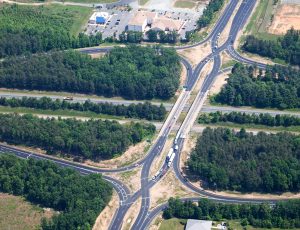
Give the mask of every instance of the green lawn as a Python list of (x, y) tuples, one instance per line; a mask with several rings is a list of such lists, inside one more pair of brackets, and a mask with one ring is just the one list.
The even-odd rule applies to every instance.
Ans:
[(274, 35), (267, 32), (268, 26), (270, 24), (274, 8), (273, 1), (274, 0), (260, 0), (247, 26), (246, 27), (246, 32), (255, 36), (262, 39), (273, 40), (277, 39), (279, 37), (278, 35)]
[(300, 126), (293, 126), (287, 127), (279, 126), (275, 127), (263, 125), (249, 124), (240, 124), (229, 122), (217, 122), (219, 123), (207, 124), (200, 124), (204, 126), (219, 127), (224, 127), (235, 128), (239, 128), (252, 129), (264, 131), (281, 131), (296, 132), (300, 132)]
[(92, 13), (92, 7), (72, 6), (68, 6), (60, 4), (54, 4), (38, 6), (33, 6), (21, 5), (15, 6), (7, 4), (2, 4), (2, 14), (0, 14), (0, 29), (4, 30), (9, 29), (21, 30), (25, 28), (30, 28), (32, 27), (36, 29), (58, 31), (56, 32), (64, 31), (68, 31), (72, 35), (76, 35), (83, 30), (84, 25), (86, 24), (89, 18)]
[(181, 219), (174, 218), (167, 220), (163, 220), (163, 221), (160, 226), (159, 229), (160, 230), (184, 230), (185, 225), (187, 220)]
[(116, 0), (69, 0), (61, 1), (63, 0), (59, 0), (57, 1), (64, 2), (69, 2), (84, 3), (110, 3), (118, 1)]
[(143, 6), (144, 5), (150, 0), (138, 0), (139, 5)]
[(174, 6), (178, 8), (189, 8), (191, 9), (195, 7), (195, 3), (194, 2), (186, 1), (176, 1)]
[(233, 66), (237, 63), (239, 62), (235, 60), (230, 60), (224, 63), (222, 63), (221, 69), (227, 68), (228, 67)]
[(18, 230), (26, 230), (39, 229), (40, 221), (41, 223), (41, 218), (45, 217), (49, 218), (53, 215), (53, 211), (45, 211), (41, 208), (35, 205), (33, 205), (26, 201), (22, 197), (18, 196), (8, 195), (9, 194), (0, 193), (0, 229), (3, 230), (15, 229)]
[[(185, 225), (187, 221), (186, 219), (181, 219), (174, 218), (167, 220), (163, 220), (162, 224), (160, 226), (159, 230), (184, 230)], [(230, 225), (228, 226), (232, 229), (237, 230), (245, 230), (243, 229), (252, 230), (281, 230), (278, 228), (268, 228), (270, 229), (264, 228), (255, 228), (251, 226), (250, 225), (246, 226), (246, 228), (241, 225), (239, 220), (232, 220), (228, 221), (224, 220), (223, 222), (225, 222)], [(215, 227), (222, 222), (220, 221), (214, 221), (213, 223), (213, 227)], [(299, 230), (299, 228), (296, 228), (292, 230)]]
[(110, 3), (118, 1), (116, 0), (12, 0), (12, 1), (24, 3), (50, 3), (54, 1), (63, 2), (67, 2), (84, 3)]
[(74, 35), (76, 35), (83, 31), (84, 24), (85, 25), (88, 21), (88, 20), (92, 13), (92, 8), (87, 7), (75, 6), (65, 6), (58, 4), (52, 4), (46, 7), (49, 8), (49, 14), (54, 13), (58, 13), (65, 17), (72, 19), (72, 21), (70, 29), (70, 33)]
[(84, 112), (72, 110), (48, 110), (36, 109), (21, 107), (11, 108), (13, 107), (0, 106), (0, 113), (12, 113), (31, 114), (49, 115), (56, 116), (60, 116), (75, 117), (92, 118), (105, 119), (109, 119), (120, 120), (125, 119), (124, 117), (114, 116), (102, 114), (97, 114), (92, 112), (84, 111)]

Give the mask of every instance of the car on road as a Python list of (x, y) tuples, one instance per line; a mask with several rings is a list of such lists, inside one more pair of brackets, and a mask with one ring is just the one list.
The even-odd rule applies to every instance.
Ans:
[(73, 100), (73, 97), (69, 96), (67, 96), (62, 99), (66, 101), (69, 100)]

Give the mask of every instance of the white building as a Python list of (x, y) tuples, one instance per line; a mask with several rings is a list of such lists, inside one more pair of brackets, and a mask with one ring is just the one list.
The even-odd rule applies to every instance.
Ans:
[(106, 21), (109, 17), (109, 16), (108, 12), (94, 12), (92, 16), (90, 17), (89, 22), (91, 24), (96, 24), (96, 18), (104, 18)]
[(189, 219), (188, 219), (185, 229), (186, 230), (211, 230), (212, 226), (212, 221), (201, 220)]
[(157, 13), (153, 12), (140, 11), (136, 12), (134, 16), (129, 20), (127, 28), (128, 31), (133, 31), (144, 32), (147, 25), (151, 25), (156, 17), (157, 17)]
[(181, 28), (183, 24), (184, 23), (180, 20), (175, 20), (162, 17), (155, 19), (151, 27), (152, 30), (159, 31), (179, 31)]

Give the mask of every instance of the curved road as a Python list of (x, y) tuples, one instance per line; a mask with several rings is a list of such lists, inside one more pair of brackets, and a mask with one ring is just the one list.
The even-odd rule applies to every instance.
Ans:
[[(217, 47), (217, 42), (220, 34), (224, 29), (228, 22), (239, 0), (231, 0), (210, 34), (206, 38), (204, 41), (189, 46), (176, 47), (176, 49), (183, 49), (195, 47), (211, 40), (211, 44), (212, 52), (196, 66), (194, 70), (186, 59), (181, 60), (187, 70), (187, 80), (185, 84), (185, 88), (172, 108), (164, 124), (160, 131), (159, 136), (146, 157), (138, 162), (138, 165), (143, 165), (141, 179), (141, 190), (131, 195), (129, 189), (119, 181), (107, 176), (102, 176), (105, 180), (109, 181), (117, 192), (120, 198), (120, 206), (114, 216), (110, 228), (118, 230), (121, 229), (124, 217), (126, 213), (133, 203), (140, 197), (142, 198), (142, 203), (140, 211), (132, 229), (139, 229), (143, 230), (147, 228), (151, 221), (167, 204), (162, 205), (149, 212), (150, 202), (150, 188), (168, 171), (168, 167), (165, 162), (158, 174), (158, 179), (153, 180), (149, 179), (150, 170), (152, 163), (156, 157), (161, 154), (164, 145), (172, 128), (175, 124), (177, 119), (188, 101), (190, 94), (199, 78), (200, 73), (208, 61), (212, 59), (214, 63), (212, 71), (206, 77), (198, 94), (189, 110), (187, 115), (178, 132), (173, 145), (178, 145), (178, 149), (174, 161), (174, 170), (177, 177), (185, 186), (201, 195), (220, 202), (231, 202), (235, 203), (250, 202), (258, 203), (263, 201), (274, 202), (276, 200), (269, 200), (234, 198), (216, 195), (198, 188), (186, 181), (179, 168), (180, 154), (185, 138), (194, 122), (195, 118), (202, 106), (208, 92), (212, 84), (220, 72), (221, 60), (220, 53), (225, 50), (235, 59), (241, 62), (248, 64), (255, 65), (261, 68), (266, 68), (265, 64), (259, 63), (243, 57), (236, 52), (232, 46), (240, 29), (244, 26), (255, 5), (256, 0), (244, 0), (238, 10), (233, 20), (228, 38), (222, 46)], [(51, 157), (15, 149), (11, 147), (0, 145), (0, 153), (6, 152), (10, 152), (22, 158), (26, 158), (30, 157), (38, 159), (45, 159), (53, 161), (65, 167), (73, 168), (83, 174), (110, 172), (117, 172), (130, 170), (138, 166), (134, 165), (122, 168), (109, 170), (107, 169), (97, 169), (79, 164), (51, 158)], [(112, 47), (106, 47), (104, 48), (92, 48), (81, 50), (81, 52), (85, 53), (108, 52)], [(197, 200), (200, 198), (186, 198), (186, 200)]]

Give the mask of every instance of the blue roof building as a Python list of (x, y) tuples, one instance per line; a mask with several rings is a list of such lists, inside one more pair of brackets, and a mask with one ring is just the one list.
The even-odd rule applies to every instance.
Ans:
[(96, 23), (99, 24), (105, 24), (106, 20), (104, 17), (96, 17)]

